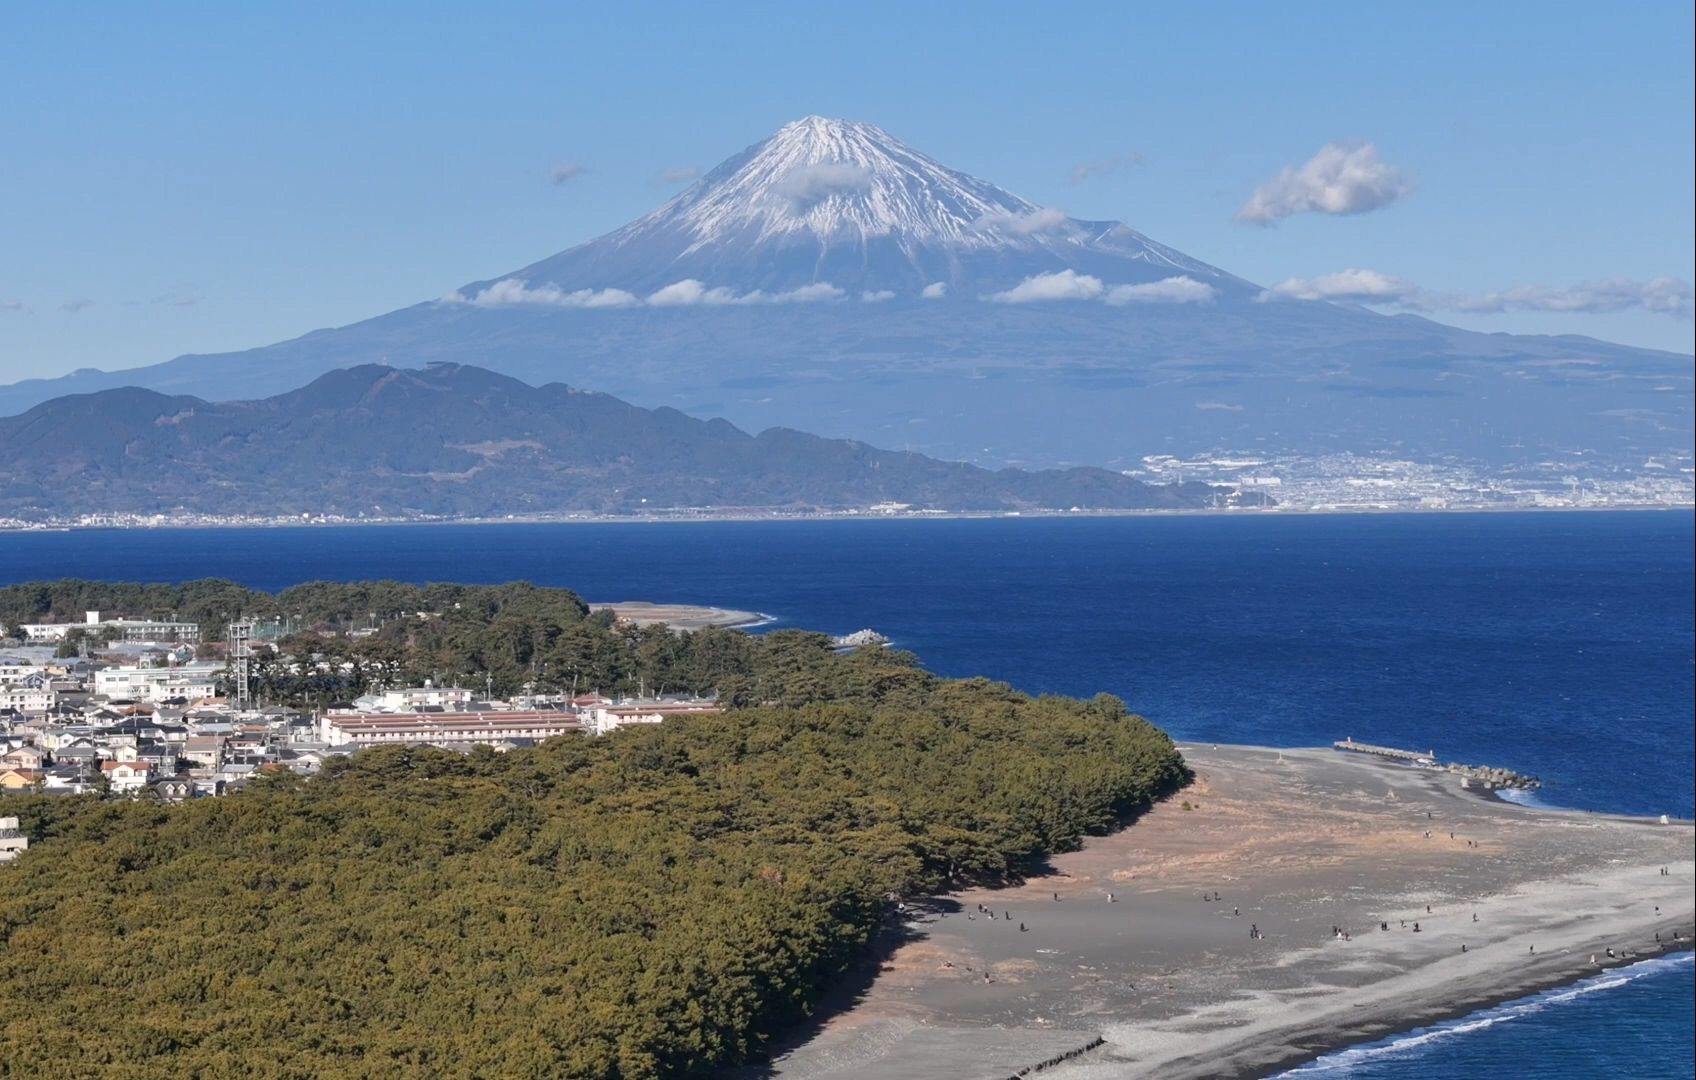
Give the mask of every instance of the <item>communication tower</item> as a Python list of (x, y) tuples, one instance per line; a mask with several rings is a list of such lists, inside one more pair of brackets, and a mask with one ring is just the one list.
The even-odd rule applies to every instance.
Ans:
[(228, 625), (227, 649), (234, 687), (234, 695), (237, 707), (244, 710), (251, 704), (250, 682), (251, 670), (251, 638), (254, 625), (250, 622), (233, 622)]

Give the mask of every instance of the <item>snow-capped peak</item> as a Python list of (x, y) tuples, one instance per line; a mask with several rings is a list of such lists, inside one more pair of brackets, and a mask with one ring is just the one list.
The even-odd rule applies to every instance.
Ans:
[(809, 234), (827, 242), (893, 236), (909, 242), (999, 246), (1067, 225), (1066, 215), (1036, 205), (996, 187), (946, 167), (869, 123), (811, 116), (786, 124), (773, 136), (730, 159), (666, 205), (624, 230), (631, 235), (679, 229), (691, 234), (694, 247), (732, 238), (793, 239)]
[[(1071, 271), (1098, 278), (1107, 285), (1146, 283), (1186, 274), (1230, 289), (1249, 286), (1115, 222), (1078, 220), (945, 166), (869, 123), (809, 116), (785, 125), (770, 137), (727, 160), (657, 210), (609, 234), (508, 275), (532, 289), (551, 285), (566, 294), (599, 295), (610, 289), (641, 296), (685, 280), (740, 294), (777, 295), (822, 282), (852, 294), (968, 298), (1008, 290), (1030, 276)], [(464, 295), (477, 295), (486, 282), (468, 287)]]

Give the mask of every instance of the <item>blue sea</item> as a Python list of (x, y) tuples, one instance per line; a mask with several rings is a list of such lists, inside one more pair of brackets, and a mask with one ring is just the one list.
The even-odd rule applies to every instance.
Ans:
[[(91, 531), (0, 535), (0, 582), (67, 576), (164, 581), (217, 575), (267, 589), (319, 578), (494, 582), (517, 578), (570, 587), (592, 600), (661, 599), (760, 610), (784, 625), (843, 633), (871, 626), (946, 675), (988, 675), (1032, 692), (1113, 693), (1181, 739), (1302, 746), (1351, 737), (1539, 775), (1545, 785), (1533, 798), (1551, 805), (1638, 814), (1696, 815), (1693, 515), (1672, 512), (1119, 518), (358, 527), (251, 530)], [(1691, 1077), (1696, 1071), (1689, 955), (1659, 960), (1321, 1060), (1298, 1075), (1449, 1079), (1506, 1071), (1545, 1077)]]

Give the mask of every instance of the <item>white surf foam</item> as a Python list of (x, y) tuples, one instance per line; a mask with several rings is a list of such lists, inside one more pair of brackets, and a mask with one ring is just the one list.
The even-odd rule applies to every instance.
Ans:
[(1278, 1075), (1282, 1077), (1347, 1076), (1356, 1068), (1372, 1060), (1417, 1055), (1422, 1047), (1523, 1018), (1597, 992), (1619, 988), (1647, 976), (1696, 963), (1696, 953), (1685, 952), (1650, 959), (1583, 980), (1573, 984), (1512, 1001), (1455, 1019), (1365, 1045), (1349, 1048), (1326, 1055), (1308, 1064)]

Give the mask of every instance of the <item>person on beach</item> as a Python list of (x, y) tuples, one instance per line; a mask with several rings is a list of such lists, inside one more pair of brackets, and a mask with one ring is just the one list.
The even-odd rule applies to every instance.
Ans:
[(1233, 907), (1233, 917), (1237, 917), (1240, 916), (1240, 909), (1236, 907)]
[(1108, 903), (1115, 903), (1116, 899), (1115, 894), (1110, 891), (1107, 895)]
[(1058, 892), (1056, 891), (1052, 894), (1054, 902), (1059, 902)]
[(1019, 929), (1021, 933), (1027, 932), (1027, 927), (1022, 921), (1019, 925)]
[(1530, 954), (1534, 954), (1535, 950), (1534, 944), (1527, 947)]
[(1421, 931), (1420, 925), (1418, 921), (1415, 921), (1412, 928), (1413, 932), (1417, 933)]
[(1468, 949), (1467, 945), (1463, 943), (1461, 946), (1461, 952), (1466, 953)]

